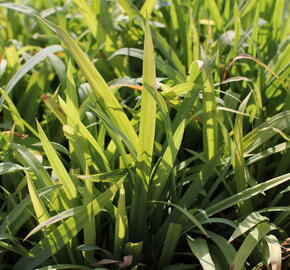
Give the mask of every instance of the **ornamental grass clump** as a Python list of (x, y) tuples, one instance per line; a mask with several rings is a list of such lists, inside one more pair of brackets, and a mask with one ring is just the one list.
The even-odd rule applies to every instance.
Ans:
[(170, 0), (166, 1), (102, 1), (30, 1), (0, 2), (0, 43), (2, 50), (0, 61), (0, 138), (0, 201), (0, 269), (152, 269), (161, 270), (206, 269), (285, 269), (289, 266), (288, 245), (290, 219), (289, 210), (289, 147), (290, 107), (289, 99), (289, 31), (288, 0), (244, 1), (221, 0), (191, 1)]

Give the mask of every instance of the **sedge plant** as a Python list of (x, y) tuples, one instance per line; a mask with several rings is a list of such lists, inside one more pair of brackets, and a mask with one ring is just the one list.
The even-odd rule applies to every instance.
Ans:
[(0, 260), (2, 268), (17, 269), (200, 269), (287, 269), (287, 242), (289, 230), (289, 125), (290, 121), (289, 100), (289, 31), (288, 0), (244, 1), (221, 0), (191, 1), (170, 0), (166, 1), (83, 1), (31, 1), (0, 2), (0, 16), (4, 23), (0, 30), (2, 53), (0, 60), (1, 159)]

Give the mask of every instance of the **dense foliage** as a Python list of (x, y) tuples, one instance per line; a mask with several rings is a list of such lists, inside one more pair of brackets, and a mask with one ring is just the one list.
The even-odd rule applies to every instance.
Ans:
[(0, 194), (0, 269), (154, 269), (158, 270), (211, 269), (288, 269), (289, 265), (290, 219), (289, 195), (290, 165), (290, 96), (289, 71), (290, 50), (289, 39), (290, 21), (288, 0), (116, 0), (70, 0), (17, 0), (0, 3)]

